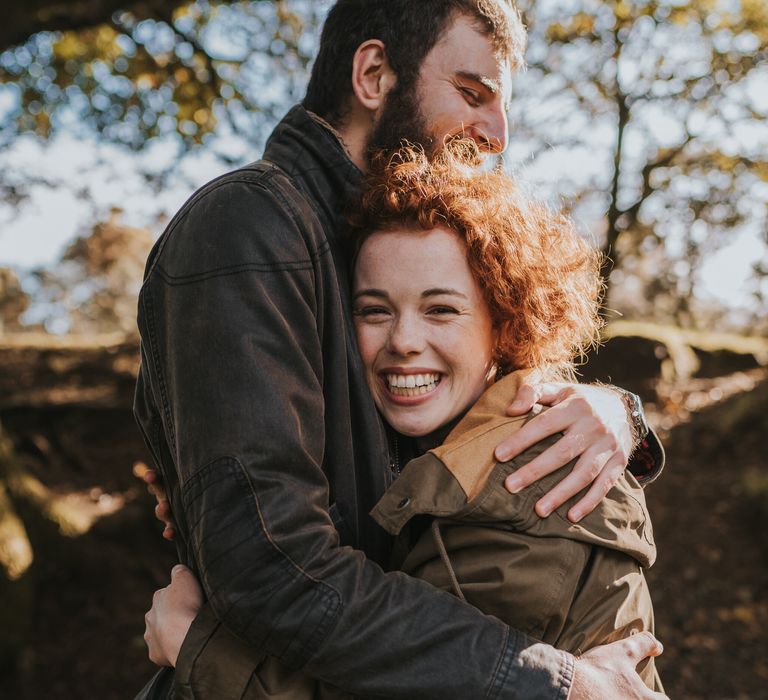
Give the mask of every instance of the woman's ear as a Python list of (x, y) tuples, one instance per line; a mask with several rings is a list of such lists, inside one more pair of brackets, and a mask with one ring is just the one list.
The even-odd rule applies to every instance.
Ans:
[(354, 95), (362, 106), (372, 112), (376, 112), (383, 106), (386, 95), (396, 82), (396, 78), (390, 66), (383, 42), (377, 39), (370, 39), (360, 45), (354, 54), (352, 66), (352, 86)]

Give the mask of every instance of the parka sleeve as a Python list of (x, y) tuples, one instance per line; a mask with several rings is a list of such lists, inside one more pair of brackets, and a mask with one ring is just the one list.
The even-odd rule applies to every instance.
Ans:
[(182, 210), (154, 250), (140, 298), (139, 311), (146, 388), (162, 419), (162, 438), (179, 480), (181, 511), (174, 514), (214, 615), (257, 655), (270, 655), (286, 665), (360, 696), (395, 698), (566, 698), (573, 670), (573, 657), (527, 638), (445, 593), (398, 572), (386, 573), (357, 550), (341, 546), (329, 514), (328, 484), (323, 471), (324, 427), (323, 371), (316, 278), (320, 258), (331, 252), (313, 248), (292, 208), (265, 184), (268, 175), (232, 176), (208, 187)]

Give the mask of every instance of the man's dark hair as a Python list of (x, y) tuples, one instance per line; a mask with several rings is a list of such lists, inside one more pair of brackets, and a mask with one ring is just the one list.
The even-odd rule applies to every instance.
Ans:
[(455, 15), (462, 14), (475, 20), (479, 30), (490, 37), (495, 50), (501, 53), (515, 70), (522, 66), (525, 46), (525, 32), (518, 13), (509, 0), (338, 0), (329, 13), (323, 28), (320, 45), (303, 104), (305, 108), (319, 115), (336, 127), (343, 123), (345, 108), (352, 93), (351, 81), (352, 61), (357, 48), (367, 40), (378, 39), (384, 44), (389, 62), (397, 77), (399, 90), (407, 90), (415, 85), (423, 59), (435, 45)]

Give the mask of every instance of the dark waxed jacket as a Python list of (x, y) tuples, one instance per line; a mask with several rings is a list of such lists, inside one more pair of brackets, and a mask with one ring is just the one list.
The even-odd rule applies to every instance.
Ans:
[[(180, 559), (198, 574), (208, 601), (199, 622), (213, 615), (253, 650), (361, 696), (395, 698), (566, 698), (572, 675), (572, 657), (530, 639), (450, 595), (398, 572), (385, 573), (380, 566), (389, 557), (387, 536), (367, 515), (389, 484), (386, 440), (367, 389), (353, 334), (346, 261), (339, 237), (346, 200), (357, 193), (360, 176), (333, 133), (298, 106), (278, 125), (267, 146), (264, 160), (214, 180), (196, 193), (176, 215), (151, 253), (139, 302), (142, 361), (134, 412), (164, 479), (176, 521)], [(208, 668), (197, 668), (200, 649), (209, 639), (195, 621), (177, 664), (176, 697), (207, 697), (199, 688), (213, 687)], [(234, 672), (228, 686), (234, 695), (242, 678)]]

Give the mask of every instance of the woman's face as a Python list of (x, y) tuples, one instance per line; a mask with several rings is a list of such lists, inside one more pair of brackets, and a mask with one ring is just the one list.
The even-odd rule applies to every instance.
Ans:
[(488, 384), (491, 373), (494, 336), (489, 309), (467, 263), (465, 245), (458, 235), (447, 229), (437, 228), (430, 231), (404, 229), (377, 232), (368, 237), (360, 249), (354, 273), (354, 305), (357, 336), (370, 389), (377, 407), (387, 422), (399, 433), (410, 436), (422, 436), (431, 433), (462, 413), (478, 399)]

